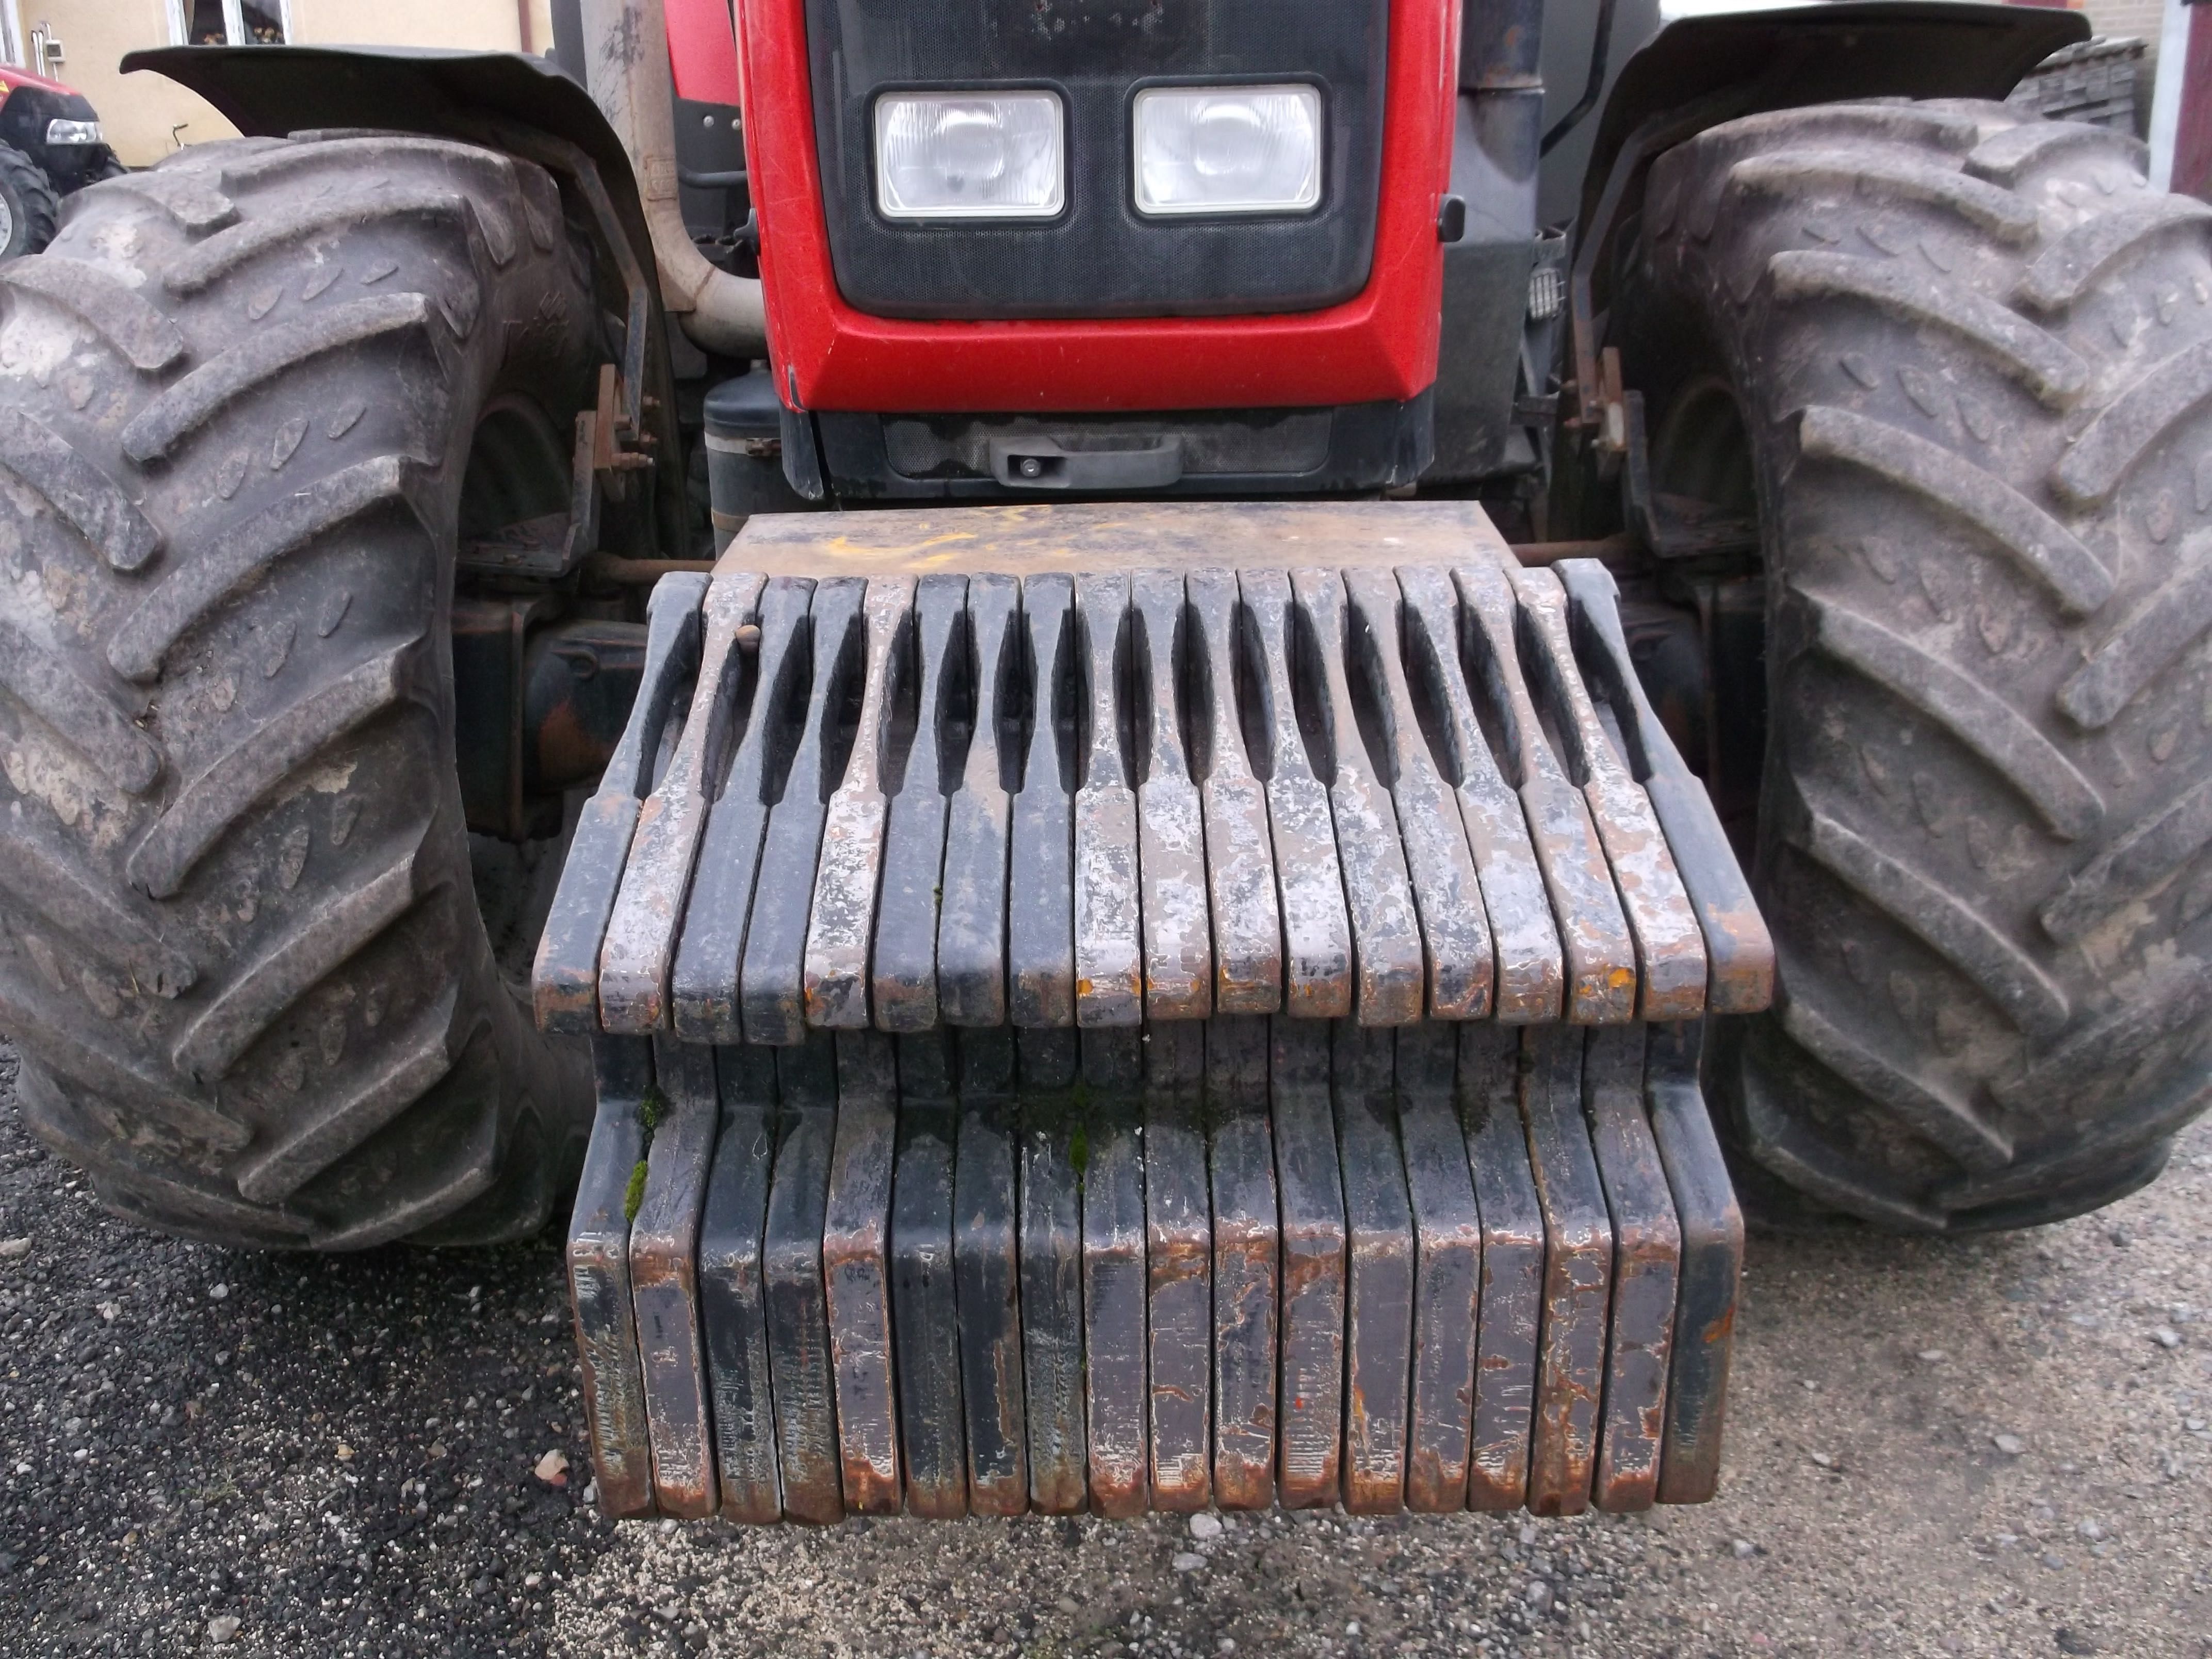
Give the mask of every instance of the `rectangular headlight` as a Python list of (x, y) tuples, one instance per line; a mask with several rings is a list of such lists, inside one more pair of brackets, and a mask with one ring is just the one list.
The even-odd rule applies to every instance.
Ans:
[(1048, 218), (1058, 215), (1065, 202), (1062, 100), (1054, 92), (1025, 90), (1003, 93), (884, 94), (877, 100), (874, 119), (878, 210), (889, 218)]
[(1155, 88), (1138, 93), (1133, 111), (1134, 181), (1137, 209), (1147, 216), (1291, 212), (1310, 210), (1320, 202), (1322, 105), (1319, 90), (1309, 84), (1253, 87)]
[(50, 120), (46, 133), (46, 143), (58, 145), (90, 145), (104, 142), (100, 121), (57, 118)]

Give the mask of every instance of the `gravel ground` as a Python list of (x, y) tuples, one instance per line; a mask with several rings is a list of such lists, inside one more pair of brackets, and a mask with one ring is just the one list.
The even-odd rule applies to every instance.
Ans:
[(106, 1220), (73, 1173), (27, 1140), (12, 1109), (13, 1056), (0, 1055), (0, 1649), (12, 1654), (744, 1656), (1446, 1654), (1750, 1656), (1837, 1654), (2212, 1656), (2212, 1122), (2194, 1128), (2160, 1183), (2098, 1216), (2030, 1233), (1942, 1245), (1860, 1237), (1755, 1240), (1746, 1293), (1724, 1496), (1711, 1506), (1618, 1518), (1283, 1516), (1119, 1524), (1050, 1519), (945, 1526), (858, 1522), (825, 1531), (603, 1522), (592, 1510), (556, 1240), (470, 1256), (389, 1251), (338, 1260), (241, 1255), (157, 1238)]

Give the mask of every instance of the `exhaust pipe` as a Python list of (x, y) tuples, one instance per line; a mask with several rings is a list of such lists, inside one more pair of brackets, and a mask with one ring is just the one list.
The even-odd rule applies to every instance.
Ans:
[(766, 351), (765, 317), (761, 283), (718, 270), (698, 252), (682, 218), (674, 144), (673, 95), (663, 0), (581, 0), (587, 87), (633, 160), (658, 266), (664, 305), (697, 346), (717, 354), (743, 359), (762, 356)]

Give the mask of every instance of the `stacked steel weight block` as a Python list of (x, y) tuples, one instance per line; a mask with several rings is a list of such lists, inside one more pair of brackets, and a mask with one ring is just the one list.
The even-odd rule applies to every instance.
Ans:
[(714, 576), (669, 576), (653, 592), (645, 687), (617, 757), (582, 815), (536, 969), (541, 1024), (594, 1036), (600, 1102), (568, 1249), (601, 1504), (611, 1513), (770, 1520), (1336, 1504), (1360, 1512), (1528, 1507), (1544, 1514), (1704, 1499), (1713, 1491), (1742, 1231), (1696, 1078), (1698, 1021), (1766, 1005), (1772, 949), (1715, 817), (1637, 685), (1607, 571), (1589, 561), (1524, 570), (1491, 543), (1455, 564), (806, 578), (746, 572), (741, 540)]

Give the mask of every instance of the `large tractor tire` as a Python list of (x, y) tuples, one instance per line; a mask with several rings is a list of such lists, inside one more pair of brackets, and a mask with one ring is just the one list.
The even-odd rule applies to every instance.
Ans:
[(2150, 189), (2133, 138), (1981, 103), (1843, 105), (1760, 115), (1711, 130), (1655, 163), (1615, 323), (1632, 384), (1649, 388), (1656, 487), (1727, 495), (1730, 442), (1750, 460), (1735, 474), (1759, 520), (1766, 591), (1767, 701), (1753, 880), (1781, 953), (1778, 1006), (1713, 1045), (1711, 1091), (1762, 1203), (1786, 1188), (1798, 1217), (1838, 1212), (1904, 1230), (1962, 1230), (2031, 1224), (2095, 1208), (2154, 1176), (2176, 1130), (2205, 1108), (2212, 1030), (2212, 207)]
[(59, 215), (59, 198), (45, 171), (31, 157), (12, 146), (0, 143), (0, 260), (41, 250), (53, 240)]
[(75, 195), (52, 251), (0, 268), (0, 1029), (19, 1048), (21, 1108), (42, 1141), (84, 1169), (112, 1211), (147, 1225), (227, 1244), (344, 1249), (397, 1239), (465, 1243), (524, 1235), (543, 1225), (575, 1168), (592, 1097), (585, 1057), (538, 1036), (517, 994), (513, 940), (504, 965), (479, 912), (456, 772), (448, 615), (463, 503), (550, 487), (495, 475), (532, 449), (513, 435), (558, 431), (587, 392), (597, 318), (556, 185), (540, 168), (465, 146), (422, 139), (336, 135), (210, 144)]

